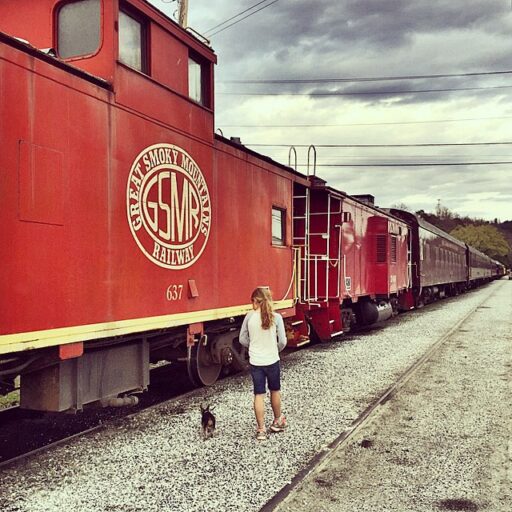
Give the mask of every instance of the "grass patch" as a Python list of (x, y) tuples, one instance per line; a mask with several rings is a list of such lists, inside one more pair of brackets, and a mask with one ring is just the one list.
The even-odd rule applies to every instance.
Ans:
[[(0, 396), (0, 409), (9, 407), (15, 405), (19, 405), (20, 393), (18, 389), (6, 395)], [(19, 387), (20, 383), (20, 379), (18, 376), (15, 380), (15, 387)]]
[(0, 409), (2, 408), (6, 408), (14, 405), (18, 405), (19, 403), (19, 391), (14, 391), (4, 396), (0, 396)]

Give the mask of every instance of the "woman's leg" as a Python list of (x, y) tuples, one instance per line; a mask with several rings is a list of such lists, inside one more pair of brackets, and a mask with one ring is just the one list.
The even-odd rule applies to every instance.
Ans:
[(258, 428), (262, 430), (265, 429), (265, 425), (264, 421), (265, 411), (264, 402), (265, 394), (254, 394), (254, 410), (257, 422)]
[(254, 411), (257, 421), (258, 429), (264, 430), (265, 428), (264, 418), (265, 414), (265, 409), (264, 400), (266, 392), (266, 378), (264, 368), (256, 366), (250, 365), (251, 376), (253, 380), (254, 400)]
[(281, 392), (279, 391), (270, 391), (271, 397), (271, 404), (274, 416), (274, 419), (277, 420), (281, 417)]
[(281, 408), (280, 375), (280, 362), (278, 361), (267, 368), (267, 372), (268, 386), (270, 391), (271, 397), (271, 404), (274, 415), (274, 419), (277, 420), (281, 417)]

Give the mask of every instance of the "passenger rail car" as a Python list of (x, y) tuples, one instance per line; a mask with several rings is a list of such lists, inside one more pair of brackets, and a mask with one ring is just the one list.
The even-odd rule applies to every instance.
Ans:
[(435, 299), (463, 291), (467, 284), (466, 244), (424, 220), (415, 214), (400, 209), (390, 209), (391, 213), (405, 220), (409, 224), (411, 233), (411, 261), (412, 289), (416, 305), (430, 302)]
[(419, 306), (445, 296), (458, 294), (470, 288), (486, 282), (499, 275), (498, 267), (493, 259), (465, 243), (429, 223), (417, 215), (403, 210), (391, 209), (389, 211), (409, 224), (411, 236), (411, 256), (412, 292), (415, 305)]
[(472, 287), (476, 286), (493, 278), (498, 276), (498, 274), (495, 261), (480, 251), (468, 245), (467, 246), (467, 255), (468, 279), (469, 285)]

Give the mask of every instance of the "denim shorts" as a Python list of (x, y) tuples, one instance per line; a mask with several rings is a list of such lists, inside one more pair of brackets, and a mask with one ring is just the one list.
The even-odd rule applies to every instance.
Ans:
[(258, 366), (250, 365), (250, 370), (253, 381), (254, 394), (266, 394), (266, 384), (268, 381), (268, 387), (270, 391), (280, 391), (280, 360), (271, 365), (265, 366)]

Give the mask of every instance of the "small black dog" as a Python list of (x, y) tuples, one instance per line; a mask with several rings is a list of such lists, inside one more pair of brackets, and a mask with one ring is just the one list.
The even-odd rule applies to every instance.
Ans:
[(201, 422), (204, 440), (208, 439), (208, 438), (213, 436), (215, 430), (216, 420), (214, 415), (212, 414), (213, 408), (210, 411), (210, 405), (207, 405), (205, 409), (201, 404)]

